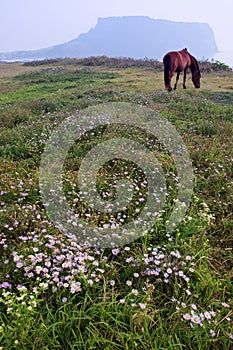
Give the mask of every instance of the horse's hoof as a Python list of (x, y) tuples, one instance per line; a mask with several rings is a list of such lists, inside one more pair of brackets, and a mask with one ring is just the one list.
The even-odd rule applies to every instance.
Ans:
[(172, 90), (171, 86), (170, 88), (167, 89), (170, 93)]
[(186, 87), (187, 86), (183, 85), (183, 89), (186, 89)]

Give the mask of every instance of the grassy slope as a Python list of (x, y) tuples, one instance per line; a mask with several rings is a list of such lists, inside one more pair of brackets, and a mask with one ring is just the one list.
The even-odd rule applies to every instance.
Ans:
[[(11, 294), (3, 294), (0, 309), (0, 337), (3, 349), (197, 349), (230, 349), (230, 308), (232, 293), (232, 206), (233, 193), (232, 187), (233, 73), (228, 71), (202, 74), (202, 86), (200, 90), (194, 90), (189, 78), (186, 91), (182, 90), (180, 85), (177, 91), (170, 94), (163, 91), (163, 73), (148, 67), (144, 68), (84, 67), (59, 61), (52, 64), (34, 67), (22, 66), (18, 64), (0, 64), (0, 96), (1, 208), (0, 216), (1, 234), (1, 282), (8, 282), (13, 287), (0, 290), (9, 290)], [(187, 218), (174, 233), (170, 241), (164, 235), (164, 225), (160, 221), (151, 234), (131, 244), (129, 252), (122, 247), (117, 256), (111, 251), (99, 254), (94, 251), (88, 253), (99, 262), (104, 271), (91, 287), (87, 282), (96, 271), (88, 264), (86, 277), (81, 276), (83, 291), (73, 295), (68, 289), (59, 287), (57, 292), (50, 287), (38, 284), (50, 280), (42, 275), (26, 278), (22, 271), (23, 267), (17, 267), (12, 252), (17, 252), (20, 262), (28, 264), (27, 256), (38, 246), (45, 256), (48, 252), (41, 248), (45, 243), (45, 234), (58, 236), (57, 249), (61, 249), (59, 231), (48, 222), (38, 192), (38, 169), (43, 146), (54, 127), (67, 116), (76, 110), (100, 103), (121, 101), (149, 107), (174, 124), (182, 137), (191, 155), (196, 176), (194, 197)], [(142, 275), (139, 281), (132, 273), (145, 271), (145, 254), (151, 255), (151, 249), (166, 245), (161, 277), (153, 278)], [(191, 314), (192, 304), (197, 306), (196, 314), (213, 311), (210, 323), (206, 317), (201, 325), (190, 326), (190, 322), (183, 319), (183, 314)], [(185, 270), (190, 278), (188, 283), (173, 274), (168, 283), (164, 281), (164, 274), (170, 265), (174, 268)], [(132, 256), (142, 264), (141, 271), (126, 261)], [(178, 258), (171, 258), (171, 252), (177, 250), (182, 254), (183, 265)], [(185, 256), (193, 255), (192, 266), (196, 271), (192, 274)], [(27, 287), (27, 291), (16, 291), (16, 287), (20, 282)], [(71, 166), (75, 154), (86, 147), (85, 141), (81, 149), (74, 149), (70, 162)], [(171, 166), (168, 171), (174, 171), (165, 154), (161, 161)], [(70, 179), (75, 182), (75, 175), (71, 170)], [(129, 280), (134, 282), (131, 288), (125, 283)], [(35, 298), (35, 305), (30, 305), (30, 298)], [(132, 294), (132, 288), (138, 290), (138, 295)], [(60, 300), (65, 297), (69, 298), (66, 304)], [(33, 242), (33, 236), (37, 236), (38, 242)], [(51, 247), (50, 254), (56, 259)], [(26, 246), (23, 237), (28, 237)], [(212, 338), (210, 331), (217, 333)], [(187, 296), (187, 289), (191, 292), (191, 296)], [(101, 259), (104, 253), (108, 259)], [(17, 300), (21, 292), (24, 296)], [(38, 287), (38, 294), (33, 288)]]

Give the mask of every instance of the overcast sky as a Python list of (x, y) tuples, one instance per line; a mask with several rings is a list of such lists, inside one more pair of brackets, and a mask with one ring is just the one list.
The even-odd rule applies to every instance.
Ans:
[[(211, 0), (123, 0), (0, 0), (0, 52), (43, 48), (68, 41), (87, 31), (96, 25), (98, 17), (133, 15), (145, 15), (157, 19), (164, 19), (180, 21), (206, 22), (211, 26), (214, 31), (218, 49), (227, 55), (233, 55), (233, 31), (232, 27), (233, 5), (233, 0), (223, 0), (219, 1)], [(230, 58), (233, 66), (233, 57)]]

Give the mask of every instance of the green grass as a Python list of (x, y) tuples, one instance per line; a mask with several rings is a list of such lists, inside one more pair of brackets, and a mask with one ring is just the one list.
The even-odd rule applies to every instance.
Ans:
[[(203, 63), (203, 83), (200, 90), (195, 90), (188, 78), (187, 90), (182, 90), (180, 84), (176, 92), (168, 93), (163, 90), (163, 75), (160, 65), (151, 61), (111, 60), (104, 58), (95, 59), (46, 62), (29, 66), (8, 65), (0, 82), (0, 171), (1, 175), (0, 204), (0, 348), (24, 350), (81, 349), (109, 350), (128, 349), (194, 349), (232, 349), (232, 297), (233, 293), (232, 280), (233, 219), (232, 214), (233, 190), (232, 161), (233, 107), (233, 73), (225, 67)], [(173, 201), (177, 195), (177, 171), (172, 157), (154, 136), (123, 125), (104, 126), (87, 133), (71, 147), (66, 157), (63, 170), (63, 186), (69, 203), (78, 215), (100, 226), (108, 223), (109, 216), (95, 212), (90, 220), (91, 209), (81, 197), (78, 181), (78, 172), (82, 158), (96, 145), (109, 139), (123, 137), (137, 141), (147, 147), (157, 158), (163, 169), (169, 195), (163, 212), (147, 234), (124, 246), (102, 249), (80, 246), (77, 237), (66, 236), (51, 222), (42, 202), (39, 189), (39, 167), (44, 148), (53, 130), (69, 116), (90, 106), (98, 106), (109, 102), (129, 102), (136, 108), (148, 107), (161, 117), (173, 124), (183, 140), (191, 156), (195, 178), (192, 201), (185, 217), (178, 227), (169, 235), (165, 231), (166, 223), (174, 205)], [(118, 185), (124, 177), (135, 188), (131, 204), (114, 218), (118, 225), (137, 215), (137, 210), (142, 210), (144, 205), (139, 199), (146, 196), (147, 186), (145, 177), (131, 161), (114, 159), (100, 168), (98, 175), (98, 190), (102, 197), (109, 201), (117, 198)]]

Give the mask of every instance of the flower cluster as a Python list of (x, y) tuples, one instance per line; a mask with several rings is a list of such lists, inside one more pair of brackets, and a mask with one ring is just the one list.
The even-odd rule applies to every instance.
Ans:
[(13, 316), (13, 318), (21, 318), (30, 314), (31, 315), (36, 312), (38, 304), (42, 301), (38, 296), (46, 289), (46, 285), (44, 283), (40, 283), (38, 288), (34, 288), (31, 292), (24, 286), (18, 284), (15, 291), (4, 290), (1, 294), (0, 298), (0, 302), (4, 305), (6, 309), (6, 313)]
[[(188, 322), (191, 328), (200, 327), (208, 330), (211, 337), (215, 337), (217, 333), (219, 328), (219, 324), (226, 323), (226, 329), (230, 329), (230, 327), (232, 320), (228, 313), (226, 315), (220, 310), (216, 311), (212, 310), (199, 310), (199, 307), (195, 304), (186, 304), (185, 302), (181, 302), (175, 298), (172, 298), (172, 301), (175, 302), (177, 311), (181, 316), (183, 320)], [(231, 308), (229, 304), (225, 302), (222, 302), (223, 308), (227, 309)], [(231, 340), (232, 332), (228, 332), (227, 334)]]
[[(20, 253), (16, 250), (12, 251), (12, 256), (8, 258), (5, 262), (7, 264), (11, 262), (14, 266), (14, 273), (21, 279), (20, 283), (28, 283), (28, 281), (42, 281), (52, 287), (53, 292), (63, 289), (67, 291), (69, 290), (72, 294), (77, 293), (82, 291), (82, 281), (86, 284), (91, 285), (98, 282), (102, 278), (105, 271), (101, 266), (102, 264), (101, 259), (105, 264), (105, 268), (107, 267), (106, 260), (106, 256), (98, 260), (94, 257), (101, 253), (97, 250), (91, 251), (78, 245), (76, 237), (70, 238), (65, 237), (60, 234), (54, 235), (46, 234), (46, 229), (41, 233), (32, 232), (18, 238), (21, 242), (20, 247)], [(0, 287), (6, 289), (11, 289), (13, 284), (8, 281), (12, 277), (7, 275), (5, 280), (1, 283)]]
[[(4, 260), (5, 265), (14, 264), (14, 273), (22, 279), (17, 283), (28, 283), (29, 280), (46, 282), (51, 286), (54, 292), (63, 289), (69, 291), (73, 294), (82, 291), (82, 284), (91, 286), (103, 279), (103, 275), (110, 267), (109, 256), (105, 255), (103, 250), (78, 245), (76, 236), (68, 237), (61, 234), (52, 235), (47, 233), (45, 228), (40, 233), (35, 231), (23, 236), (18, 237), (21, 242), (19, 245), (20, 249), (14, 249), (11, 256)], [(173, 283), (175, 278), (180, 283), (185, 283), (187, 293), (191, 293), (189, 287), (190, 277), (194, 271), (192, 257), (188, 255), (183, 258), (180, 252), (176, 250), (170, 250), (165, 246), (159, 246), (155, 247), (147, 246), (147, 252), (136, 258), (129, 247), (111, 249), (111, 260), (115, 257), (124, 260), (127, 268), (132, 270), (132, 278), (126, 282), (126, 285), (131, 286), (139, 280), (152, 281), (156, 279), (162, 280), (166, 284)], [(11, 276), (6, 275), (0, 286), (3, 289), (11, 289), (12, 285)], [(7, 249), (6, 238), (2, 238), (1, 243)], [(111, 285), (115, 286), (115, 281), (111, 280)], [(136, 291), (132, 293), (136, 296)]]

